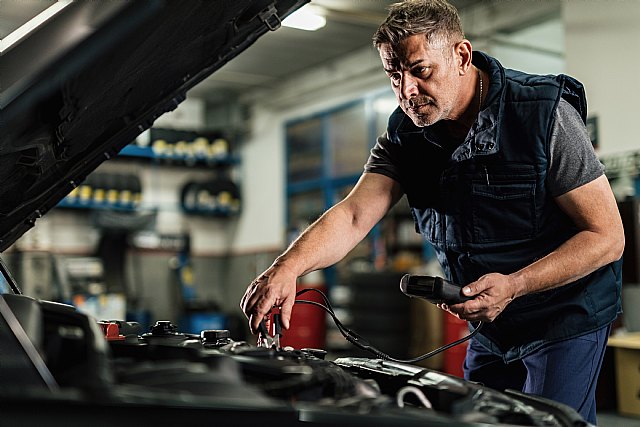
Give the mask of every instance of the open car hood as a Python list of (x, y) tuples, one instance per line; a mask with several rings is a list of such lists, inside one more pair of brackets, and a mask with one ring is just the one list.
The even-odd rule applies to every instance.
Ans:
[(165, 112), (173, 110), (185, 97), (187, 91), (248, 47), (267, 31), (278, 29), (281, 19), (310, 0), (193, 0), (179, 1), (146, 0), (142, 1), (85, 1), (71, 2), (43, 25), (11, 45), (1, 45), (0, 68), (0, 251), (7, 249), (45, 213), (60, 201), (102, 162), (114, 156)]

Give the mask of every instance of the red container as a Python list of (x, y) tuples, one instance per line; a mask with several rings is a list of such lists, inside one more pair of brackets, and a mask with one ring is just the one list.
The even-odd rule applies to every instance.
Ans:
[[(443, 353), (443, 369), (445, 373), (451, 374), (463, 378), (463, 365), (468, 345), (468, 341), (450, 348)], [(447, 344), (467, 336), (469, 333), (467, 322), (445, 312), (444, 321), (444, 343)]]
[[(326, 344), (326, 318), (325, 311), (319, 307), (307, 304), (302, 304), (296, 303), (293, 308), (290, 324), (290, 329), (283, 332), (280, 342), (282, 346), (289, 346), (296, 349), (309, 348), (324, 349)], [(296, 299), (313, 301), (325, 305), (323, 299), (317, 292), (312, 291), (305, 293)], [(297, 286), (297, 291), (307, 288), (314, 288), (320, 290), (326, 295), (326, 286), (323, 284), (308, 284), (304, 283)]]

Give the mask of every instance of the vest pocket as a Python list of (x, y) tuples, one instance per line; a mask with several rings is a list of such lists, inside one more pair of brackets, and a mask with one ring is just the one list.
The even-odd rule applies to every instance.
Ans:
[(411, 212), (414, 222), (416, 232), (420, 234), (429, 242), (435, 244), (440, 244), (443, 242), (438, 237), (437, 231), (438, 215), (434, 209), (430, 208), (423, 209), (411, 208)]
[(530, 238), (535, 234), (536, 227), (535, 204), (535, 181), (529, 182), (496, 182), (489, 185), (484, 182), (472, 182), (472, 210), (474, 239), (476, 243), (499, 242)]

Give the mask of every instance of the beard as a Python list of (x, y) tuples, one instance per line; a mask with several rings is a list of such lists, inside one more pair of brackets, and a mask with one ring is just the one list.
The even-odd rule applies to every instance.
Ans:
[(417, 127), (424, 127), (432, 125), (442, 119), (443, 116), (434, 99), (427, 96), (418, 96), (401, 102), (401, 108), (413, 122)]

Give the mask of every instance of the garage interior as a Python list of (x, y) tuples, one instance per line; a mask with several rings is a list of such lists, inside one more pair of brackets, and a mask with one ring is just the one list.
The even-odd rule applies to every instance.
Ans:
[[(285, 26), (262, 36), (254, 45), (188, 92), (186, 99), (173, 111), (162, 116), (112, 159), (105, 162), (2, 255), (25, 295), (70, 304), (98, 319), (121, 319), (150, 325), (159, 320), (170, 320), (184, 332), (197, 333), (205, 329), (228, 329), (236, 339), (253, 340), (238, 304), (248, 285), (312, 222), (353, 188), (372, 148), (397, 104), (370, 38), (393, 0), (314, 0), (300, 10), (319, 16), (325, 25), (312, 31)], [(616, 322), (613, 333), (623, 338), (640, 332), (640, 185), (640, 149), (633, 130), (640, 87), (634, 83), (640, 60), (629, 47), (640, 38), (640, 3), (629, 2), (545, 0), (451, 0), (460, 11), (465, 31), (474, 48), (496, 57), (506, 67), (539, 74), (568, 74), (582, 81), (587, 89), (589, 133), (614, 191), (625, 226), (626, 243), (623, 276), (623, 314)], [(442, 276), (432, 249), (417, 233), (404, 198), (348, 257), (335, 266), (300, 278), (300, 288), (312, 287), (326, 292), (340, 320), (384, 351), (402, 358), (417, 356), (466, 335), (467, 325), (424, 301), (405, 297), (397, 288), (401, 277), (408, 273)], [(601, 375), (598, 399), (601, 426), (640, 426), (640, 401), (637, 396), (620, 413), (620, 379), (615, 375), (622, 367), (614, 351), (630, 351), (630, 364), (638, 364), (640, 351), (622, 339), (610, 344)], [(328, 315), (310, 306), (295, 306), (293, 329), (282, 337), (285, 345), (326, 349), (331, 357), (363, 354), (343, 338)], [(0, 38), (5, 40), (51, 8), (64, 6), (65, 0), (5, 0), (0, 2)], [(460, 376), (465, 347), (460, 345), (422, 363), (426, 367)]]

